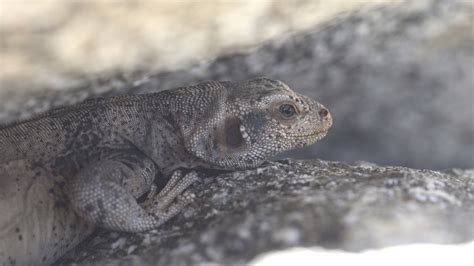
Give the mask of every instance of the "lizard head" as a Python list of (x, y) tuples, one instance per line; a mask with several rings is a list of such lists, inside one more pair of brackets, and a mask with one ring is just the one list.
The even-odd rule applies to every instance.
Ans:
[(207, 122), (201, 124), (200, 129), (192, 131), (198, 133), (188, 138), (187, 148), (198, 157), (215, 167), (227, 169), (240, 169), (257, 167), (265, 160), (281, 152), (313, 144), (326, 135), (332, 124), (332, 118), (328, 110), (321, 104), (305, 96), (295, 93), (287, 85), (280, 81), (262, 78), (237, 83), (223, 82), (224, 91), (223, 96), (212, 106), (213, 114), (203, 119)]

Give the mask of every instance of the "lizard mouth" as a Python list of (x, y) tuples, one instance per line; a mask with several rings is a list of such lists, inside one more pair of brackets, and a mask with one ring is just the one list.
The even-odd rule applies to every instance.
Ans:
[(303, 139), (301, 138), (308, 139), (314, 139), (312, 138), (320, 139), (324, 137), (327, 133), (327, 130), (323, 130), (321, 131), (317, 131), (313, 133), (307, 134), (293, 135), (290, 137), (297, 139)]

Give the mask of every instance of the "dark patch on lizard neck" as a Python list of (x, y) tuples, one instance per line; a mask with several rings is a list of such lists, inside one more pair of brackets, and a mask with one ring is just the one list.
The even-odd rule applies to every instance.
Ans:
[(244, 144), (244, 139), (240, 130), (241, 122), (237, 117), (234, 117), (226, 119), (225, 124), (225, 141), (228, 146), (232, 148), (237, 148)]

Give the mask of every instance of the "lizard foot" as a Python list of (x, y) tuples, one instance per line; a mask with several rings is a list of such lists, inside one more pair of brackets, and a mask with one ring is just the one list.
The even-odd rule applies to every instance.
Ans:
[[(197, 173), (194, 171), (192, 171), (187, 174), (183, 176), (182, 171), (178, 170), (172, 174), (170, 179), (164, 188), (157, 194), (156, 191), (156, 186), (151, 188), (151, 190), (147, 198), (146, 203), (143, 207), (147, 212), (156, 216), (167, 216), (172, 210), (177, 208), (181, 209), (188, 204), (193, 200), (194, 196), (191, 192), (185, 191), (188, 187), (199, 179)], [(176, 200), (176, 203), (172, 204), (175, 200)]]

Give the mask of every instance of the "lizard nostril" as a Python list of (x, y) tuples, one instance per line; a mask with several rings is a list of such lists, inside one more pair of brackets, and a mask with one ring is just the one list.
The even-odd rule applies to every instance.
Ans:
[(323, 118), (327, 117), (329, 113), (327, 109), (324, 108), (322, 109), (317, 113)]

